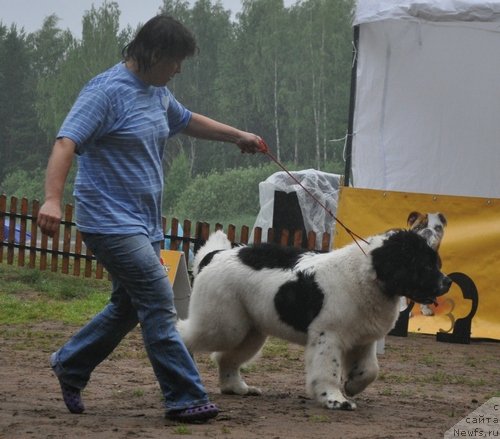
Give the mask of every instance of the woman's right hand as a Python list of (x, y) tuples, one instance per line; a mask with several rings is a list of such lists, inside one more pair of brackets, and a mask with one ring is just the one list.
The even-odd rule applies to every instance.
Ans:
[(58, 231), (62, 218), (62, 213), (61, 208), (59, 202), (51, 201), (45, 201), (38, 212), (37, 223), (43, 233), (51, 237)]

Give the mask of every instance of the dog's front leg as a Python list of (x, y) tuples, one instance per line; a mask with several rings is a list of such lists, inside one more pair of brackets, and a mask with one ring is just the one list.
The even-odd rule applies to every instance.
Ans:
[(346, 354), (346, 373), (347, 379), (345, 383), (345, 391), (346, 395), (351, 396), (358, 394), (376, 379), (379, 369), (376, 353), (376, 342), (375, 342), (368, 345), (356, 347)]
[(306, 367), (306, 382), (308, 394), (320, 403), (330, 409), (354, 410), (357, 406), (353, 401), (349, 401), (344, 395), (342, 391), (342, 379), (344, 372), (344, 355), (339, 343), (334, 334), (323, 330), (322, 332), (310, 334), (305, 353)]

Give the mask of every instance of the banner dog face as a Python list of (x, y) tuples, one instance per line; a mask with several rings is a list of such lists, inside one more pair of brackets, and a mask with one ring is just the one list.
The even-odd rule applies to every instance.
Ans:
[[(441, 212), (431, 213), (422, 213), (414, 211), (409, 214), (407, 220), (407, 224), (410, 230), (417, 233), (426, 239), (427, 243), (435, 250), (438, 251), (444, 235), (444, 230), (447, 224), (446, 217)], [(420, 307), (422, 314), (426, 316), (434, 316), (434, 311), (430, 306), (425, 304), (421, 304)]]
[(195, 277), (187, 320), (179, 321), (178, 328), (189, 350), (213, 352), (218, 365), (221, 392), (241, 395), (261, 393), (260, 389), (246, 385), (240, 374), (240, 367), (258, 352), (269, 335), (305, 346), (306, 387), (309, 395), (327, 408), (353, 410), (357, 405), (349, 398), (365, 389), (377, 377), (376, 341), (385, 336), (393, 327), (398, 317), (400, 297), (405, 296), (419, 303), (432, 303), (436, 297), (447, 292), (452, 281), (440, 271), (438, 255), (420, 235), (409, 231), (400, 231), (374, 236), (361, 244), (364, 254), (355, 243), (328, 253), (309, 252), (299, 249), (268, 244), (232, 248), (226, 236), (220, 231), (212, 235), (195, 257), (194, 266)]

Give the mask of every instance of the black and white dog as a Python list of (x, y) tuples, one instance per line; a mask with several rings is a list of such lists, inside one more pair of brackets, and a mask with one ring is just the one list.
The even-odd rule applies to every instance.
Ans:
[(357, 404), (347, 398), (359, 393), (375, 380), (378, 373), (376, 342), (392, 329), (398, 317), (400, 297), (405, 296), (419, 303), (431, 303), (450, 288), (451, 280), (440, 271), (438, 255), (420, 235), (407, 231), (398, 231), (372, 237), (360, 245), (363, 251), (354, 243), (343, 248), (324, 254), (268, 244), (231, 248), (231, 244), (224, 233), (219, 231), (212, 235), (195, 257), (194, 266), (195, 277), (189, 308), (188, 319), (179, 321), (179, 330), (189, 350), (214, 352), (219, 369), (220, 388), (223, 393), (244, 394), (261, 394), (260, 389), (248, 386), (240, 376), (240, 367), (258, 352), (268, 336), (275, 336), (305, 346), (307, 393), (326, 408), (353, 410)]

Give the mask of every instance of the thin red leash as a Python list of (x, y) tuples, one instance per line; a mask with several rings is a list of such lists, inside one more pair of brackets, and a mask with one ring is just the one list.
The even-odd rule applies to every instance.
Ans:
[(295, 182), (310, 196), (333, 218), (336, 222), (344, 228), (344, 229), (350, 236), (364, 254), (367, 255), (357, 240), (359, 239), (368, 245), (368, 242), (363, 238), (355, 233), (344, 224), (333, 214), (329, 208), (325, 205), (309, 190), (294, 176), (291, 173), (270, 151), (266, 143), (261, 138), (260, 142), (262, 147), (259, 151), (265, 154), (274, 162)]

